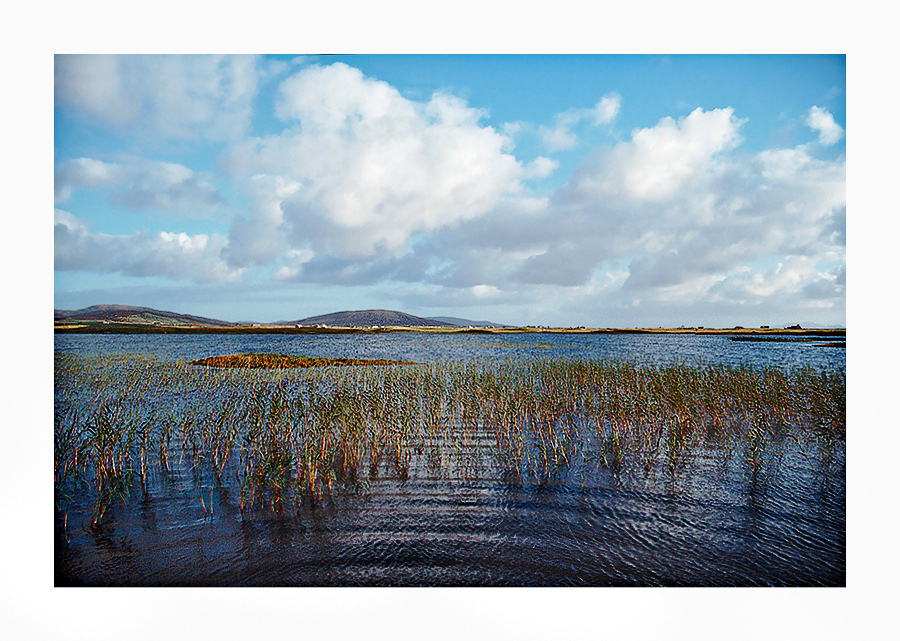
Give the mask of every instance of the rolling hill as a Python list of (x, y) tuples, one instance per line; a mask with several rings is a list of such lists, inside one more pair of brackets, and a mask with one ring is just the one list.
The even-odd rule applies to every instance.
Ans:
[(358, 311), (342, 311), (288, 322), (291, 324), (307, 326), (326, 325), (333, 327), (370, 327), (374, 326), (387, 327), (393, 326), (406, 327), (424, 327), (428, 326), (435, 327), (454, 327), (454, 324), (433, 319), (429, 319), (391, 310), (362, 310)]
[(427, 320), (440, 322), (462, 327), (510, 327), (507, 325), (484, 320), (478, 321), (471, 320), (455, 317), (430, 317)]
[(234, 327), (244, 325), (267, 326), (271, 325), (278, 326), (290, 325), (311, 326), (323, 325), (336, 327), (505, 327), (500, 324), (487, 321), (474, 321), (453, 317), (425, 318), (391, 310), (366, 310), (344, 311), (315, 316), (299, 320), (264, 323), (253, 321), (238, 323), (144, 307), (106, 304), (92, 306), (77, 310), (54, 310), (54, 322), (73, 323), (77, 322), (100, 323), (116, 323), (148, 325), (225, 327)]
[(223, 327), (235, 324), (219, 320), (143, 307), (119, 305), (95, 305), (77, 310), (54, 310), (54, 318), (55, 322), (64, 321), (82, 321), (109, 322), (156, 325), (184, 325), (217, 326)]

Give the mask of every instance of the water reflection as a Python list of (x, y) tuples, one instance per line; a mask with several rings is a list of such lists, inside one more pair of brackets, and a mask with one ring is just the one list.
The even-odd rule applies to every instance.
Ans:
[[(708, 466), (712, 474), (672, 479), (667, 476), (620, 476), (602, 472), (580, 486), (553, 479), (506, 481), (497, 477), (460, 481), (426, 477), (403, 481), (395, 477), (375, 479), (365, 495), (332, 496), (313, 507), (304, 506), (287, 516), (260, 509), (242, 515), (226, 491), (216, 491), (214, 518), (204, 520), (200, 506), (158, 498), (118, 507), (115, 520), (100, 530), (70, 529), (71, 544), (61, 557), (68, 574), (87, 584), (160, 585), (839, 585), (844, 583), (843, 483), (833, 474), (827, 489), (801, 456), (789, 452), (781, 474), (767, 484), (745, 487), (747, 470), (734, 460), (725, 472), (713, 457), (696, 464)], [(143, 527), (129, 527), (132, 518)]]

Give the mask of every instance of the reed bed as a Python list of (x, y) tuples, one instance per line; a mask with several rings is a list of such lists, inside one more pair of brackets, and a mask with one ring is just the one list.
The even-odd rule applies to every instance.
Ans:
[(684, 365), (651, 366), (603, 361), (536, 360), (476, 361), (370, 367), (346, 365), (296, 369), (248, 369), (214, 368), (137, 356), (89, 358), (56, 355), (54, 470), (57, 509), (63, 514), (80, 497), (91, 496), (91, 526), (98, 526), (109, 505), (151, 492), (155, 479), (171, 470), (190, 470), (197, 482), (199, 504), (211, 512), (215, 488), (234, 488), (240, 512), (262, 508), (277, 512), (311, 505), (344, 492), (364, 492), (376, 477), (387, 475), (400, 480), (422, 474), (444, 478), (565, 479), (599, 470), (613, 474), (690, 473), (690, 461), (700, 451), (742, 461), (751, 475), (763, 474), (776, 466), (782, 446), (789, 443), (812, 455), (844, 444), (846, 428), (846, 384), (844, 371)]

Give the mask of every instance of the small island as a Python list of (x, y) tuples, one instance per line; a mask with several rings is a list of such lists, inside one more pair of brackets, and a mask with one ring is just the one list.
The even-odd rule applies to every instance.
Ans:
[(334, 366), (404, 365), (414, 363), (403, 361), (376, 359), (331, 358), (296, 356), (297, 355), (249, 353), (247, 354), (236, 354), (210, 357), (193, 361), (189, 364), (212, 367), (264, 369), (287, 368), (300, 368)]

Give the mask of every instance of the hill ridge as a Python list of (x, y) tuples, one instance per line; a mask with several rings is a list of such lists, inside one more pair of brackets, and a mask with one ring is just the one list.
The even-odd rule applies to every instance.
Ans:
[(291, 324), (307, 326), (324, 325), (339, 327), (407, 326), (422, 326), (453, 327), (457, 325), (434, 319), (430, 319), (392, 310), (378, 309), (371, 309), (367, 310), (345, 310), (287, 322)]
[(75, 310), (62, 310), (54, 309), (54, 321), (67, 320), (85, 320), (134, 323), (141, 324), (161, 324), (162, 320), (177, 324), (227, 326), (231, 326), (235, 323), (215, 319), (140, 306), (117, 305), (101, 304)]

